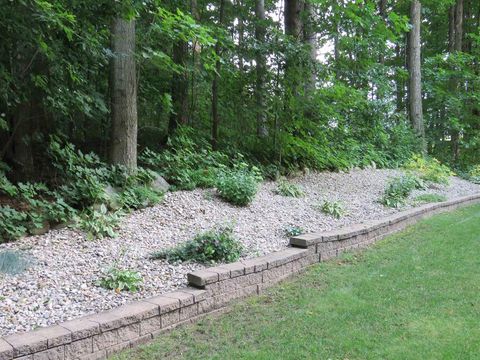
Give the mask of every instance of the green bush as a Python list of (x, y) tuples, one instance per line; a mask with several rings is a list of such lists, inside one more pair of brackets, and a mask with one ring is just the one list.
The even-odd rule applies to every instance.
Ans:
[(98, 281), (97, 285), (109, 290), (113, 290), (118, 293), (125, 290), (125, 291), (136, 292), (139, 288), (142, 281), (142, 276), (138, 272), (130, 270), (122, 270), (115, 266), (108, 270), (104, 277)]
[(447, 166), (442, 164), (435, 158), (423, 157), (419, 155), (414, 155), (405, 165), (405, 169), (412, 171), (418, 174), (422, 180), (440, 184), (448, 184), (450, 176), (455, 175)]
[(480, 165), (475, 165), (477, 166), (472, 167), (468, 173), (468, 179), (474, 183), (479, 184), (480, 184)]
[(389, 183), (386, 188), (383, 196), (379, 201), (384, 205), (390, 207), (397, 208), (405, 204), (406, 200), (414, 189), (422, 189), (425, 187), (422, 179), (410, 174), (402, 176), (393, 178)]
[(438, 194), (423, 194), (416, 197), (415, 197), (414, 201), (418, 203), (429, 203), (442, 202), (447, 201), (447, 200), (446, 196)]
[(256, 168), (250, 169), (246, 163), (240, 163), (235, 165), (233, 169), (224, 169), (219, 175), (216, 183), (217, 191), (221, 198), (232, 204), (240, 206), (246, 206), (254, 199), (258, 189), (258, 183), (261, 179), (260, 171)]
[(288, 197), (296, 197), (294, 198), (303, 197), (304, 193), (302, 189), (298, 185), (291, 183), (290, 183), (285, 180), (281, 180), (278, 185), (275, 191), (277, 194)]
[(152, 254), (154, 259), (165, 259), (170, 262), (188, 261), (192, 261), (209, 264), (209, 263), (224, 262), (228, 263), (236, 261), (240, 258), (243, 248), (242, 244), (233, 237), (232, 229), (228, 227), (224, 227), (211, 230), (198, 235), (192, 240), (185, 243), (174, 248)]
[(87, 233), (87, 238), (91, 240), (96, 238), (111, 237), (117, 237), (115, 230), (119, 225), (121, 214), (118, 212), (109, 213), (105, 205), (101, 204), (98, 210), (93, 209), (85, 211), (79, 218), (75, 226), (75, 227), (84, 231)]
[(161, 201), (163, 197), (163, 192), (158, 191), (144, 185), (140, 186), (132, 186), (126, 189), (121, 193), (119, 197), (119, 201), (122, 207), (126, 209), (138, 209), (143, 208), (154, 205)]
[(338, 201), (331, 201), (325, 200), (327, 201), (324, 201), (320, 208), (322, 212), (335, 218), (338, 219), (345, 215), (346, 213), (345, 209), (342, 203)]
[(18, 211), (8, 206), (0, 206), (0, 243), (9, 241), (17, 239), (25, 235), (27, 231), (25, 224), (28, 218), (26, 213)]

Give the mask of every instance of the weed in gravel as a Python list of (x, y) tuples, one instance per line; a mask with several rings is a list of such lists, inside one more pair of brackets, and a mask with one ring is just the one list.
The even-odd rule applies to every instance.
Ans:
[(300, 235), (304, 233), (304, 229), (299, 226), (287, 226), (285, 229), (285, 234), (287, 237), (291, 237)]
[(118, 293), (124, 291), (136, 292), (139, 288), (142, 281), (142, 276), (138, 272), (126, 269), (120, 269), (115, 265), (108, 270), (104, 277), (100, 279), (97, 283), (97, 285), (109, 290), (114, 290)]
[(288, 197), (296, 197), (294, 198), (303, 197), (304, 193), (301, 187), (295, 184), (289, 182), (285, 180), (281, 180), (278, 185), (274, 192), (277, 194)]
[(337, 219), (339, 219), (343, 216), (346, 215), (346, 211), (343, 204), (339, 201), (331, 201), (325, 200), (321, 206), (319, 206), (320, 211)]
[(393, 178), (389, 183), (386, 188), (383, 196), (380, 200), (380, 203), (388, 207), (398, 208), (405, 204), (405, 202), (408, 197), (414, 189), (424, 189), (425, 185), (423, 181), (418, 177), (410, 174), (402, 176)]
[(201, 263), (210, 263), (223, 262), (230, 263), (238, 260), (243, 252), (243, 245), (233, 237), (233, 229), (230, 227), (222, 227), (199, 234), (192, 240), (173, 248), (155, 253), (151, 256), (155, 259), (164, 259), (170, 262), (193, 261)]

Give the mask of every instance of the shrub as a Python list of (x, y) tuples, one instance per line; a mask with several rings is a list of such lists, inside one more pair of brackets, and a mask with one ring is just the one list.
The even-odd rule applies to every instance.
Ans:
[(249, 169), (247, 164), (243, 163), (240, 163), (231, 170), (227, 169), (221, 172), (218, 177), (217, 184), (216, 182), (217, 191), (221, 198), (232, 204), (240, 206), (247, 206), (254, 198), (258, 189), (258, 183), (261, 177), (257, 168)]
[(163, 196), (163, 192), (157, 191), (147, 186), (143, 185), (144, 186), (132, 186), (126, 189), (120, 194), (119, 199), (121, 206), (127, 209), (138, 209), (147, 207), (153, 205), (157, 203), (161, 200)]
[(240, 258), (243, 248), (242, 244), (233, 237), (232, 233), (232, 229), (228, 227), (224, 227), (211, 230), (198, 235), (192, 240), (185, 243), (174, 248), (152, 254), (154, 259), (165, 259), (170, 262), (189, 261), (193, 261), (203, 263), (207, 263), (224, 262), (228, 263), (236, 261)]
[(25, 256), (17, 251), (13, 251), (8, 250), (0, 252), (0, 273), (9, 274), (14, 274), (12, 275), (18, 274), (26, 270), (30, 264), (30, 259)]
[(423, 181), (419, 178), (410, 174), (402, 176), (393, 178), (389, 183), (386, 188), (383, 196), (379, 202), (386, 206), (397, 208), (403, 205), (408, 197), (414, 189), (423, 189), (424, 185)]
[(320, 208), (322, 212), (331, 216), (332, 216), (337, 219), (341, 218), (342, 216), (346, 214), (346, 212), (342, 203), (338, 201), (331, 201), (325, 200), (327, 201), (324, 201)]
[(415, 197), (414, 201), (420, 203), (429, 203), (442, 202), (447, 201), (447, 200), (446, 196), (438, 194), (423, 194), (416, 197)]
[(27, 231), (25, 224), (28, 218), (26, 213), (18, 211), (8, 206), (0, 206), (0, 243), (17, 239), (25, 235)]
[(294, 197), (296, 198), (304, 196), (304, 192), (303, 191), (298, 185), (290, 183), (284, 180), (280, 181), (275, 192), (276, 193), (283, 196), (290, 197)]
[(419, 155), (415, 155), (406, 163), (405, 168), (412, 171), (418, 173), (421, 179), (427, 181), (435, 183), (444, 184), (448, 184), (450, 176), (454, 174), (448, 167), (440, 163), (437, 159), (428, 157), (423, 157)]
[(291, 237), (300, 235), (304, 233), (304, 229), (298, 226), (289, 226), (285, 228), (285, 234), (287, 237)]
[(114, 266), (108, 270), (104, 277), (98, 281), (97, 285), (109, 290), (114, 290), (118, 293), (125, 290), (125, 291), (136, 292), (139, 288), (142, 281), (142, 276), (138, 272), (130, 270), (123, 270), (116, 267), (118, 266)]
[(101, 204), (98, 210), (92, 209), (84, 212), (80, 217), (76, 225), (75, 226), (87, 233), (87, 238), (91, 240), (96, 238), (111, 237), (117, 237), (115, 230), (120, 221), (120, 212), (109, 213), (105, 205)]
[(472, 167), (469, 172), (468, 175), (468, 179), (474, 183), (479, 184), (480, 184), (480, 165), (475, 165), (477, 166)]

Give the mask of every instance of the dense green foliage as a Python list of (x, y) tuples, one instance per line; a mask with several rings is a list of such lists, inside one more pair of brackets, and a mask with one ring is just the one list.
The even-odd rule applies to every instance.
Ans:
[(115, 356), (113, 360), (194, 359), (224, 360), (226, 354), (233, 359), (399, 359), (478, 359), (478, 340), (480, 336), (478, 317), (480, 283), (478, 279), (480, 268), (478, 260), (480, 224), (480, 205), (430, 218), (405, 231), (386, 238), (364, 253), (347, 253), (332, 261), (328, 261), (313, 267), (303, 274), (234, 306), (232, 311), (220, 316), (209, 316), (192, 324), (180, 327), (158, 338), (154, 342)]
[(418, 155), (414, 155), (405, 165), (406, 170), (410, 170), (419, 175), (422, 180), (439, 184), (449, 184), (449, 177), (454, 174), (448, 167), (440, 163), (437, 159), (433, 158), (422, 157)]
[(220, 172), (216, 184), (217, 191), (220, 197), (234, 205), (243, 206), (248, 205), (255, 197), (258, 187), (258, 183), (262, 178), (258, 168), (249, 168), (246, 163), (235, 164), (234, 169)]
[(158, 259), (165, 259), (170, 262), (189, 261), (193, 261), (206, 264), (220, 262), (230, 263), (238, 260), (242, 254), (243, 246), (239, 241), (234, 238), (230, 227), (223, 227), (214, 229), (198, 235), (193, 239), (174, 248), (163, 251), (153, 254), (153, 258)]

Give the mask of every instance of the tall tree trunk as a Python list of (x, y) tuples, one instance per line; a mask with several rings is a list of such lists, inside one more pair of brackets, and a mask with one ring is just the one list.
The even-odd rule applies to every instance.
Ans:
[(268, 136), (267, 119), (266, 113), (265, 92), (266, 59), (263, 48), (265, 41), (265, 35), (266, 31), (265, 26), (265, 11), (264, 0), (256, 0), (255, 7), (256, 22), (255, 25), (255, 36), (258, 46), (256, 53), (256, 85), (255, 89), (256, 105), (257, 136), (263, 138)]
[(284, 20), (285, 24), (285, 33), (290, 36), (297, 40), (301, 40), (302, 36), (302, 27), (301, 14), (303, 6), (303, 0), (285, 0)]
[(113, 54), (110, 65), (111, 70), (110, 79), (111, 107), (111, 118), (112, 126), (111, 130), (110, 159), (111, 163), (123, 165), (131, 169), (135, 169), (137, 165), (137, 94), (135, 52), (135, 20), (128, 20), (118, 17), (113, 20), (111, 36), (111, 48)]
[(315, 15), (314, 6), (311, 2), (311, 0), (304, 0), (304, 26), (303, 24), (304, 40), (305, 44), (307, 45), (310, 53), (310, 62), (310, 67), (309, 71), (310, 75), (306, 82), (306, 86), (305, 87), (307, 95), (311, 95), (315, 89), (316, 81), (317, 47), (316, 41), (315, 20)]
[[(378, 6), (379, 10), (379, 14), (383, 21), (386, 22), (387, 18), (387, 0), (379, 0)], [(379, 55), (379, 62), (380, 64), (384, 64), (385, 60), (385, 55), (383, 50), (382, 50)]]
[[(221, 68), (221, 64), (220, 60), (216, 60), (216, 69), (212, 83), (212, 128), (211, 139), (212, 147), (215, 151), (218, 147), (218, 135), (219, 125), (218, 102), (218, 89), (219, 75)], [(221, 27), (224, 22), (225, 12), (225, 0), (220, 0), (219, 11), (219, 24)], [(218, 56), (220, 56), (221, 48), (220, 42), (217, 40), (215, 47), (215, 51)]]
[(425, 130), (424, 126), (422, 100), (421, 62), (421, 42), (420, 36), (421, 14), (421, 3), (417, 0), (413, 0), (411, 4), (410, 13), (410, 19), (412, 27), (409, 34), (408, 54), (409, 74), (409, 113), (411, 122), (415, 132), (421, 142), (423, 152), (426, 148)]
[[(463, 35), (463, 0), (457, 0), (455, 4), (450, 11), (450, 23), (449, 30), (452, 31), (453, 29), (453, 33), (449, 32), (449, 50), (452, 52), (458, 52), (462, 51)], [(451, 140), (452, 154), (453, 162), (456, 163), (458, 161), (460, 153), (459, 140), (460, 142), (460, 134), (459, 129), (453, 128), (451, 134)], [(460, 92), (458, 79), (455, 79), (452, 81), (451, 90), (454, 94)], [(461, 114), (457, 114), (457, 118), (461, 116)]]
[[(197, 112), (196, 110), (197, 94), (197, 83), (196, 74), (200, 72), (201, 70), (200, 56), (201, 48), (198, 42), (195, 40), (192, 45), (192, 60), (193, 70), (190, 77), (190, 100), (189, 115), (188, 119), (190, 124), (193, 124), (195, 120), (194, 118)], [(191, 0), (190, 4), (190, 8), (192, 16), (196, 22), (200, 23), (200, 12), (199, 12), (197, 0)]]
[(170, 115), (168, 132), (171, 136), (179, 125), (186, 125), (188, 121), (188, 78), (186, 68), (186, 59), (188, 51), (187, 43), (181, 40), (175, 42), (173, 49), (173, 61), (178, 65), (182, 66), (182, 70), (178, 73), (174, 73), (172, 79), (171, 88), (173, 111)]

